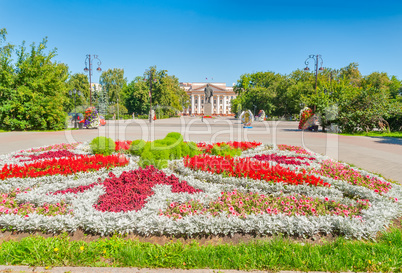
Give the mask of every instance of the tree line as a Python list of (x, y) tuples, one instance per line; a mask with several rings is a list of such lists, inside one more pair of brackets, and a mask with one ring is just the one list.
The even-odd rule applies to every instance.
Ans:
[[(268, 116), (285, 117), (297, 117), (305, 106), (315, 109), (325, 127), (335, 122), (346, 132), (353, 132), (359, 130), (369, 131), (375, 128), (389, 128), (393, 130), (402, 130), (402, 82), (395, 77), (383, 72), (374, 72), (366, 76), (361, 74), (356, 63), (352, 63), (341, 69), (326, 68), (318, 74), (317, 82), (314, 74), (303, 70), (296, 70), (288, 75), (271, 72), (248, 73), (241, 75), (234, 88), (238, 96), (232, 102), (232, 113), (238, 113), (247, 109), (263, 109)], [(37, 45), (33, 43), (27, 48), (24, 42), (19, 47), (6, 42), (6, 29), (0, 29), (0, 129), (9, 130), (55, 130), (64, 129), (66, 125), (67, 113), (75, 111), (75, 104), (79, 106), (77, 112), (83, 112), (89, 105), (90, 97), (88, 76), (83, 73), (71, 74), (67, 64), (55, 61), (57, 49), (48, 50), (46, 38)], [(152, 107), (164, 116), (172, 116), (189, 106), (189, 97), (180, 86), (178, 78), (173, 75), (169, 75), (167, 70), (158, 70), (156, 66), (151, 66), (141, 75), (128, 82), (123, 69), (118, 68), (108, 69), (100, 75), (101, 90), (92, 90), (92, 103), (103, 115), (124, 114), (148, 115), (150, 108), (150, 92), (152, 84)], [(69, 91), (74, 89), (81, 91), (82, 95), (74, 98), (69, 95)]]
[[(77, 112), (82, 112), (89, 106), (90, 96), (88, 76), (83, 73), (70, 73), (67, 64), (55, 61), (57, 49), (47, 50), (47, 37), (37, 45), (33, 43), (28, 47), (23, 43), (19, 47), (6, 42), (7, 29), (0, 29), (0, 129), (7, 130), (60, 130), (66, 128), (67, 113), (75, 111), (75, 106), (78, 105)], [(188, 105), (189, 97), (180, 87), (178, 79), (174, 75), (169, 75), (167, 70), (159, 70), (154, 66), (148, 69), (142, 76), (138, 76), (129, 83), (124, 75), (124, 70), (119, 68), (108, 69), (100, 74), (100, 83), (102, 87), (100, 90), (92, 90), (92, 103), (101, 114), (108, 115), (116, 114), (118, 109), (120, 115), (135, 113), (139, 115), (148, 113), (150, 109), (150, 99), (149, 95), (151, 82), (147, 78), (152, 77), (152, 97), (153, 105), (165, 106), (161, 111), (163, 115), (174, 115)], [(69, 95), (69, 91), (74, 89), (78, 90), (82, 93), (74, 98)]]
[(317, 83), (317, 89), (315, 74), (298, 69), (287, 76), (272, 72), (259, 72), (241, 75), (234, 89), (238, 96), (233, 102), (232, 111), (238, 113), (245, 109), (263, 109), (268, 116), (284, 117), (286, 118), (298, 116), (305, 106), (316, 109), (315, 113), (320, 117), (324, 128), (332, 123), (337, 124), (345, 132), (368, 131), (378, 128), (388, 129), (398, 131), (402, 130), (402, 82), (395, 77), (383, 72), (374, 72), (366, 76), (362, 75), (358, 68), (358, 63), (352, 63), (340, 69), (334, 69), (326, 68), (318, 74)]

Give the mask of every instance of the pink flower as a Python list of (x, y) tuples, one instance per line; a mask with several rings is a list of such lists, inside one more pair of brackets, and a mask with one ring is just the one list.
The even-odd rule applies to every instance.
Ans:
[(394, 198), (395, 202), (398, 202), (398, 198)]
[(329, 198), (327, 197), (325, 197), (325, 201), (329, 201)]
[(174, 207), (174, 203), (171, 203), (170, 206), (172, 209)]

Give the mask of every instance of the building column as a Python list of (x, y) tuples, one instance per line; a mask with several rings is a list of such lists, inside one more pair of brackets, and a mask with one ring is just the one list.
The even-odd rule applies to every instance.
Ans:
[(192, 93), (191, 98), (191, 113), (193, 116), (195, 107), (194, 100), (194, 96)]
[(227, 95), (223, 96), (223, 115), (226, 115), (226, 102), (227, 96), (225, 96)]
[(219, 116), (220, 112), (220, 95), (217, 95), (217, 113)]
[(201, 95), (198, 95), (198, 114), (201, 114)]
[(211, 111), (213, 115), (214, 113), (214, 96), (212, 96), (211, 99)]

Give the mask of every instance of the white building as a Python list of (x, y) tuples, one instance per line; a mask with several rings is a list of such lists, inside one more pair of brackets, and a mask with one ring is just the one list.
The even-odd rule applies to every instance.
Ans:
[[(214, 115), (235, 115), (231, 111), (231, 101), (238, 95), (234, 94), (233, 87), (226, 86), (226, 83), (209, 83), (209, 85), (213, 91), (213, 97), (211, 97), (212, 111)], [(207, 83), (180, 83), (181, 88), (183, 88), (190, 97), (190, 106), (184, 110), (184, 115), (203, 115), (204, 113), (203, 109), (204, 101), (204, 90), (206, 87)]]
[(102, 85), (98, 83), (91, 83), (91, 91), (101, 91), (102, 89)]

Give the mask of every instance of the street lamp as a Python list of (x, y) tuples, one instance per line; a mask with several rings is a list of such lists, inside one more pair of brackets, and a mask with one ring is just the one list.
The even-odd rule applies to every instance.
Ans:
[[(318, 54), (316, 55), (309, 55), (309, 56), (305, 61), (305, 65), (307, 66), (303, 69), (306, 71), (310, 71), (309, 66), (308, 68), (309, 62), (310, 58), (311, 59), (314, 61), (315, 67), (315, 91), (317, 96), (317, 87), (318, 75), (318, 71), (322, 71), (325, 69), (322, 67), (323, 61), (322, 56)], [(316, 110), (316, 105), (314, 105), (314, 113)], [(318, 67), (318, 63), (320, 59), (320, 67)]]
[(149, 118), (149, 122), (152, 123), (152, 83), (158, 81), (155, 79), (153, 79), (153, 75), (152, 70), (146, 70), (146, 76), (144, 77), (144, 81), (149, 81), (150, 87), (149, 93), (150, 103), (150, 109)]
[(74, 89), (69, 91), (69, 95), (74, 98), (74, 104), (75, 110), (74, 119), (75, 121), (74, 128), (77, 128), (77, 119), (78, 117), (76, 111), (76, 98), (77, 96), (81, 96), (83, 94), (78, 90)]
[(256, 115), (256, 110), (257, 106), (255, 105), (253, 105), (254, 109), (254, 118)]
[(92, 106), (91, 84), (92, 68), (92, 63), (95, 59), (98, 60), (98, 68), (96, 69), (99, 73), (102, 69), (100, 67), (101, 63), (100, 58), (99, 60), (98, 55), (92, 55), (91, 57), (91, 54), (87, 54), (86, 56), (85, 65), (84, 71), (89, 73), (90, 90), (90, 106)]

